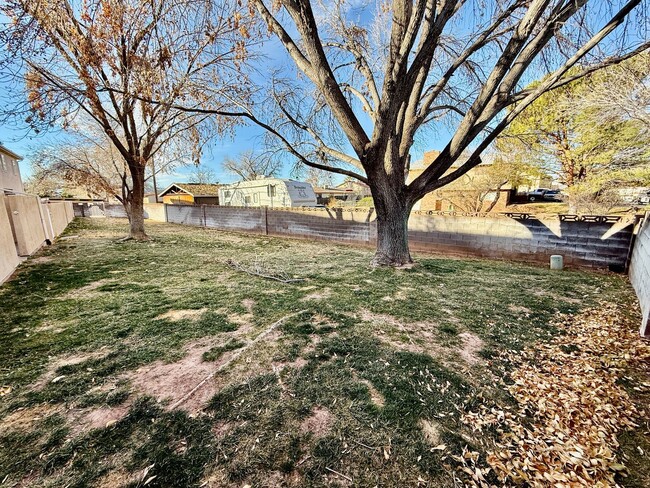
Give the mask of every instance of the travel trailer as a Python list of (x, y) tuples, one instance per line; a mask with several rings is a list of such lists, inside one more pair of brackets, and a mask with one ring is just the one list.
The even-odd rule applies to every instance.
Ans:
[(255, 180), (239, 182), (221, 187), (219, 191), (219, 199), (220, 205), (229, 206), (254, 207), (313, 207), (317, 205), (317, 199), (311, 184), (287, 179), (261, 177)]

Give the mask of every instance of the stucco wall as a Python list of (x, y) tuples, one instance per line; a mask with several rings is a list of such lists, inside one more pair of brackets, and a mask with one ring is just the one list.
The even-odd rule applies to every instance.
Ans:
[(17, 251), (19, 256), (28, 256), (41, 247), (45, 241), (46, 237), (41, 220), (40, 201), (38, 197), (34, 196), (27, 196), (5, 195), (4, 200), (7, 213), (12, 223), (13, 236)]
[(65, 229), (70, 221), (68, 218), (72, 213), (71, 209), (67, 210), (71, 203), (67, 202), (51, 202), (45, 205), (50, 214), (51, 222), (55, 237), (59, 236)]
[(145, 218), (151, 220), (161, 222), (166, 222), (165, 205), (161, 203), (145, 203), (144, 206), (145, 214)]
[(639, 230), (630, 262), (629, 277), (638, 297), (642, 313), (642, 322), (640, 332), (642, 336), (650, 336), (650, 213), (647, 213), (645, 218)]
[(19, 264), (19, 260), (13, 237), (13, 234), (9, 217), (5, 209), (4, 197), (0, 194), (0, 283), (2, 283), (14, 270)]

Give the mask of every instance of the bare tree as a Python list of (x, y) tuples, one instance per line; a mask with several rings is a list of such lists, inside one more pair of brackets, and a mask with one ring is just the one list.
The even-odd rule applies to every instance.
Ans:
[[(413, 205), (426, 194), (456, 180), (481, 162), (481, 154), (519, 113), (545, 93), (606, 66), (614, 64), (648, 49), (646, 10), (638, 8), (643, 0), (496, 0), (479, 3), (460, 0), (399, 0), (359, 6), (358, 2), (339, 0), (325, 4), (301, 0), (279, 0), (271, 4), (262, 0), (249, 0), (270, 32), (283, 45), (299, 76), (270, 77), (269, 95), (264, 104), (240, 104), (240, 110), (228, 114), (244, 117), (267, 130), (300, 164), (357, 178), (370, 186), (377, 214), (378, 236), (374, 265), (400, 265), (411, 261), (406, 224)], [(453, 130), (438, 157), (411, 183), (406, 182), (413, 142), (435, 134), (442, 123)], [(471, 154), (461, 166), (451, 168), (465, 150)], [(544, 79), (534, 87), (526, 88), (533, 79)], [(207, 108), (204, 113), (226, 113), (215, 108)]]
[(282, 168), (282, 164), (280, 160), (270, 157), (266, 154), (256, 155), (251, 151), (242, 152), (236, 159), (231, 158), (227, 158), (221, 163), (224, 170), (246, 181), (255, 179), (259, 177), (268, 176), (266, 177), (276, 176)]
[(196, 165), (192, 170), (190, 174), (191, 182), (195, 183), (204, 184), (218, 184), (216, 174), (211, 168), (201, 165)]
[[(124, 203), (130, 222), (130, 236), (136, 239), (145, 239), (143, 205), (145, 173), (152, 160), (170, 141), (182, 136), (193, 140), (196, 149), (200, 148), (206, 116), (171, 108), (172, 103), (181, 100), (188, 106), (201, 103), (201, 92), (196, 86), (211, 84), (213, 104), (232, 96), (241, 99), (245, 97), (241, 74), (238, 69), (245, 57), (248, 33), (237, 3), (227, 1), (189, 0), (87, 0), (83, 2), (28, 0), (8, 0), (0, 9), (11, 21), (0, 34), (0, 42), (8, 49), (0, 65), (4, 78), (14, 82), (15, 89), (3, 110), (6, 116), (25, 117), (35, 130), (56, 125), (66, 127), (83, 112), (100, 128), (124, 162), (130, 182), (125, 186)], [(142, 97), (154, 97), (164, 102), (154, 106), (143, 101)], [(210, 122), (220, 129), (224, 128), (223, 119), (211, 117)], [(24, 88), (25, 98), (17, 103), (15, 94)]]

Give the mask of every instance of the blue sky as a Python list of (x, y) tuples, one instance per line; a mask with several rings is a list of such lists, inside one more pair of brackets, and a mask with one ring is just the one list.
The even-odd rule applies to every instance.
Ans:
[[(244, 151), (252, 150), (258, 152), (264, 150), (263, 130), (253, 125), (247, 125), (236, 128), (234, 135), (212, 141), (205, 150), (201, 161), (202, 165), (213, 170), (219, 182), (233, 182), (236, 178), (224, 172), (220, 164), (226, 157), (235, 158)], [(0, 125), (0, 142), (13, 151), (26, 157), (21, 163), (21, 170), (24, 179), (30, 176), (31, 170), (29, 155), (37, 147), (47, 141), (61, 137), (57, 131), (38, 136), (28, 133), (26, 127), (12, 127)], [(295, 72), (295, 67), (287, 58), (286, 53), (276, 40), (267, 40), (261, 48), (265, 59), (260, 65), (263, 72), (257, 73), (261, 80), (267, 77), (271, 67), (280, 68), (286, 72)], [(412, 161), (420, 159), (424, 151), (435, 149), (442, 149), (452, 135), (446, 126), (439, 126), (436, 132), (430, 131), (419, 139), (411, 150)], [(171, 174), (158, 175), (159, 186), (164, 187), (174, 181), (189, 181), (193, 166), (177, 167)], [(350, 12), (350, 16), (359, 18), (362, 24), (368, 21), (369, 9), (373, 3), (360, 0), (357, 7)], [(9, 87), (0, 81), (0, 99), (11, 98), (14, 94), (8, 92)], [(282, 176), (287, 177), (291, 175), (292, 165), (289, 158), (283, 169)], [(596, 12), (591, 14), (600, 17), (610, 12), (599, 12), (596, 7)], [(370, 131), (368, 120), (362, 120), (363, 125)], [(7, 19), (0, 17), (0, 29)], [(334, 181), (340, 181), (342, 177), (337, 177)], [(468, 27), (461, 25), (461, 30)], [(463, 19), (464, 23), (470, 19)]]

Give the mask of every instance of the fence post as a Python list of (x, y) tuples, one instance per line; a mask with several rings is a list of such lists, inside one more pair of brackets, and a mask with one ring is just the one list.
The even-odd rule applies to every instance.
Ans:
[(264, 230), (265, 230), (264, 234), (267, 235), (269, 234), (268, 229), (268, 206), (264, 206), (263, 208), (264, 226)]
[(164, 220), (167, 224), (169, 222), (168, 217), (167, 204), (165, 203), (163, 203), (164, 216)]

